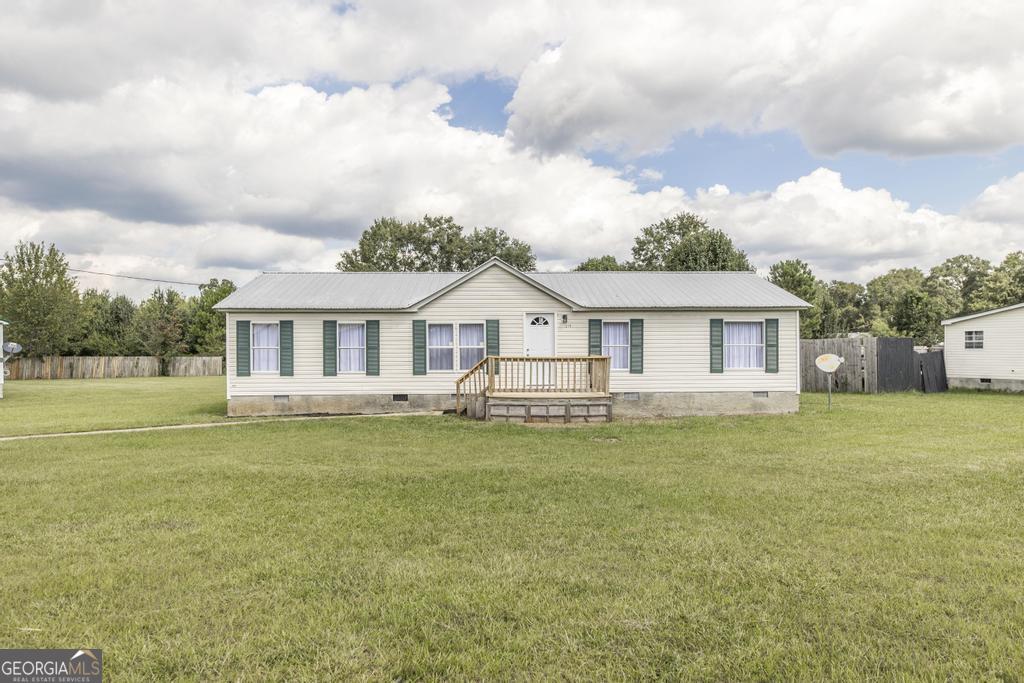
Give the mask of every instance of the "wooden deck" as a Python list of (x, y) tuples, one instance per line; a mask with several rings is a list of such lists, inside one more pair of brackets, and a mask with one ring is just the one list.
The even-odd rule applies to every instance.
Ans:
[(482, 402), (485, 407), (488, 400), (530, 399), (551, 400), (609, 398), (610, 358), (603, 356), (540, 357), (524, 356), (487, 356), (456, 381), (456, 413), (479, 417), (487, 411), (479, 407)]

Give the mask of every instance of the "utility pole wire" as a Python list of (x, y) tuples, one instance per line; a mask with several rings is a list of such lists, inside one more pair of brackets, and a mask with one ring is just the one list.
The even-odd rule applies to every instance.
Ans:
[[(207, 283), (197, 283), (147, 277), (118, 274), (79, 269), (68, 267), (69, 271), (73, 272), (111, 277), (137, 280), (155, 282), (159, 283), (174, 284), (199, 287)], [(6, 263), (6, 260), (0, 259), (0, 264)]]

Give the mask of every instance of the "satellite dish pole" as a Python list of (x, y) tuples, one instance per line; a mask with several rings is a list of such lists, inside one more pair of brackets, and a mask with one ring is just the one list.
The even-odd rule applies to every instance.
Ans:
[(2, 354), (0, 354), (0, 361), (2, 361), (4, 377), (9, 376), (9, 369), (6, 365), (8, 360), (13, 356), (22, 351), (22, 346), (14, 342), (5, 342), (2, 347)]
[(838, 368), (845, 362), (844, 358), (834, 354), (822, 354), (815, 359), (815, 365), (822, 371), (826, 373), (828, 380), (828, 395), (827, 410), (831, 412), (832, 396), (832, 387), (833, 375)]

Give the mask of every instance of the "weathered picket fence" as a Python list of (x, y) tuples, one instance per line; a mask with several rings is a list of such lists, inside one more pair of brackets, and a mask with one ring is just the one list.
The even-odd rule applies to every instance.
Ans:
[[(8, 380), (57, 379), (95, 379), (137, 377), (156, 377), (161, 375), (159, 358), (149, 356), (49, 356), (40, 358), (15, 358), (7, 362)], [(169, 358), (167, 368), (169, 376), (214, 376), (223, 374), (223, 359), (218, 356), (186, 356)]]

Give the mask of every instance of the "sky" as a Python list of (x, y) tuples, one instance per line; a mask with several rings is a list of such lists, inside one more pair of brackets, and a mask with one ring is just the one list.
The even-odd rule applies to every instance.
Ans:
[[(962, 252), (997, 260), (1024, 244), (1024, 4), (1008, 1), (732, 2), (562, 0), (558, 2), (239, 0), (7, 0), (0, 34), (0, 251), (9, 251), (18, 240), (53, 241), (76, 269), (197, 283), (225, 277), (243, 284), (261, 270), (328, 270), (377, 216), (451, 215), (465, 227), (497, 226), (533, 245), (542, 270), (566, 270), (588, 257), (609, 253), (625, 259), (640, 228), (681, 211), (697, 212), (728, 233), (762, 271), (780, 259), (801, 258), (825, 279), (867, 280), (894, 267), (929, 267)], [(155, 283), (78, 273), (80, 284), (143, 297)]]

